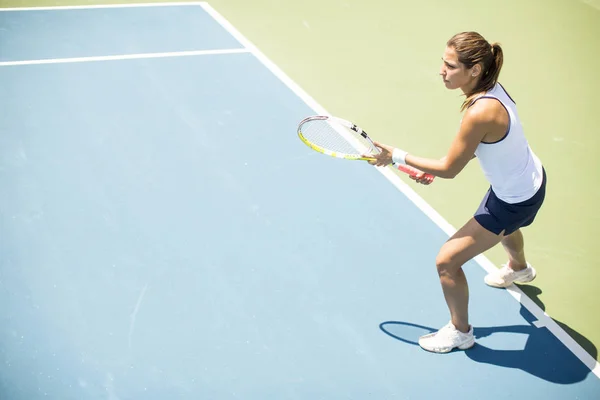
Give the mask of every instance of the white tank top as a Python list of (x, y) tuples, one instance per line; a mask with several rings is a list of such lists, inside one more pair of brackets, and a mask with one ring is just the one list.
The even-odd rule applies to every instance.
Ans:
[(492, 90), (474, 100), (471, 104), (482, 98), (495, 98), (504, 106), (509, 116), (509, 127), (504, 137), (498, 141), (493, 143), (481, 142), (476, 149), (475, 153), (485, 176), (497, 197), (505, 202), (513, 204), (528, 200), (535, 194), (542, 184), (543, 178), (542, 163), (532, 150), (526, 140), (522, 126), (518, 116), (515, 103), (501, 85), (497, 83)]

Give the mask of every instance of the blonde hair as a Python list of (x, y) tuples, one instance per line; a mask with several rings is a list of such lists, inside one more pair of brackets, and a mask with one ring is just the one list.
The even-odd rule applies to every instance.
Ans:
[(482, 63), (482, 70), (479, 80), (471, 92), (465, 94), (466, 98), (461, 107), (461, 111), (468, 107), (478, 93), (490, 91), (496, 85), (503, 63), (503, 52), (500, 44), (495, 42), (491, 44), (486, 40), (477, 32), (462, 32), (453, 36), (447, 43), (447, 47), (453, 48), (457, 54), (459, 62), (463, 64), (468, 70), (478, 63)]

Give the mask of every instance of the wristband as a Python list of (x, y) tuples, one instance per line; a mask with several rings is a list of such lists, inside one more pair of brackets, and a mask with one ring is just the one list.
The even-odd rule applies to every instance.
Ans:
[(406, 157), (408, 153), (407, 152), (397, 148), (396, 147), (393, 151), (392, 156), (392, 162), (395, 164), (406, 165)]

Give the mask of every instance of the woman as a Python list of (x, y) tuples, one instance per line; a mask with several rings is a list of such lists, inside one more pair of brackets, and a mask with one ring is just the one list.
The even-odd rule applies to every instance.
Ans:
[(462, 264), (501, 242), (508, 255), (508, 263), (500, 269), (486, 276), (485, 283), (495, 287), (506, 287), (515, 282), (523, 283), (533, 281), (537, 271), (525, 260), (523, 236), (520, 228), (531, 224), (543, 202), (545, 194), (545, 172), (540, 161), (531, 149), (524, 135), (514, 101), (497, 81), (503, 62), (503, 53), (499, 43), (490, 44), (477, 32), (462, 32), (452, 37), (447, 43), (440, 72), (443, 82), (448, 89), (461, 89), (466, 97), (460, 111), (465, 111), (459, 130), (444, 158), (438, 160), (419, 157), (381, 143), (375, 143), (381, 151), (370, 163), (374, 165), (407, 164), (424, 172), (413, 178), (420, 183), (429, 184), (423, 173), (447, 179), (455, 178), (472, 158), (477, 157), (490, 186), (475, 215), (442, 246), (435, 260), (442, 288), (451, 316), (450, 323), (434, 333), (419, 338), (420, 346), (429, 351), (444, 353), (456, 348), (467, 349), (474, 345), (473, 329), (468, 320), (468, 287)]

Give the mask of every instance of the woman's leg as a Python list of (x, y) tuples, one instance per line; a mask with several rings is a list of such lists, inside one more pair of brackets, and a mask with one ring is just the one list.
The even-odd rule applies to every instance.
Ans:
[(517, 271), (524, 270), (527, 266), (524, 250), (524, 241), (522, 233), (520, 229), (519, 229), (509, 235), (503, 237), (501, 242), (509, 257), (509, 265), (512, 270)]
[(481, 226), (473, 217), (461, 228), (442, 246), (436, 259), (436, 264), (445, 299), (450, 311), (452, 324), (460, 331), (464, 333), (469, 331), (468, 309), (469, 293), (466, 277), (462, 269), (462, 265), (471, 259), (496, 245), (502, 240), (503, 236), (494, 234)]

